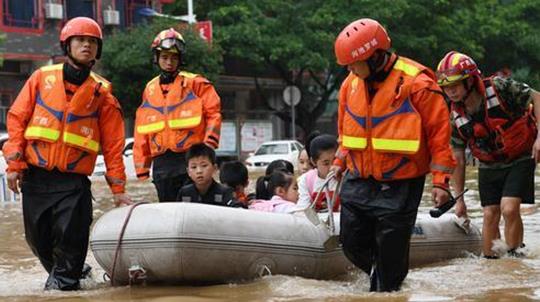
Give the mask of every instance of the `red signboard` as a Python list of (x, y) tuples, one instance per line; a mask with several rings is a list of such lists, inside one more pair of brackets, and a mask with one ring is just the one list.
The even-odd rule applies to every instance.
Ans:
[(211, 44), (212, 40), (212, 22), (210, 21), (200, 21), (196, 23), (197, 32), (198, 30), (200, 37), (206, 41), (210, 44)]

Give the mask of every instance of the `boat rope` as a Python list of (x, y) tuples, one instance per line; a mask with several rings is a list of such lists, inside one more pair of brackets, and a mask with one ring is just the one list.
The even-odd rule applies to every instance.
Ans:
[[(335, 230), (335, 226), (333, 214), (333, 208), (341, 189), (342, 182), (340, 178), (336, 177), (336, 174), (331, 170), (325, 179), (325, 180), (314, 199), (311, 202), (308, 208), (314, 208), (317, 200), (319, 200), (320, 195), (324, 193), (326, 195), (328, 214), (328, 221), (327, 219), (328, 226), (332, 234), (333, 234)], [(334, 192), (334, 193), (330, 199), (329, 189), (331, 179), (336, 179), (338, 183)]]
[(149, 202), (138, 202), (134, 204), (133, 204), (129, 210), (123, 223), (116, 246), (114, 259), (110, 277), (111, 286), (114, 286), (115, 274), (116, 266), (118, 258), (120, 252), (120, 248), (125, 230), (126, 229), (133, 211), (137, 206), (148, 203)]

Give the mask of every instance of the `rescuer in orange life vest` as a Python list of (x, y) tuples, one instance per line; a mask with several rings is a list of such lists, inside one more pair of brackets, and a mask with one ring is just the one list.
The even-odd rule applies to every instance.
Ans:
[[(98, 24), (90, 18), (78, 17), (67, 22), (60, 34), (60, 44), (67, 58), (67, 63), (43, 67), (34, 72), (23, 87), (8, 113), (7, 124), (9, 139), (2, 149), (8, 165), (7, 172), (8, 187), (16, 193), (21, 187), (26, 241), (49, 274), (44, 289), (75, 290), (79, 288), (88, 246), (89, 229), (92, 219), (92, 205), (91, 184), (87, 176), (93, 172), (95, 161), (99, 151), (103, 153), (107, 168), (106, 179), (114, 195), (114, 205), (130, 204), (131, 200), (125, 193), (125, 175), (122, 152), (125, 143), (123, 118), (119, 104), (111, 92), (111, 83), (90, 70), (100, 56), (102, 47), (102, 33)], [(90, 267), (85, 266), (86, 274)]]
[(409, 244), (424, 186), (425, 175), (431, 171), (433, 178), (432, 198), (438, 207), (449, 200), (448, 187), (455, 163), (449, 146), (450, 126), (447, 107), (433, 72), (419, 63), (390, 52), (391, 41), (386, 31), (377, 21), (370, 19), (360, 19), (349, 24), (338, 36), (335, 43), (335, 52), (338, 64), (346, 66), (350, 72), (341, 87), (339, 94), (338, 121), (339, 147), (333, 169), (337, 172), (347, 169), (343, 181), (341, 193), (341, 239), (345, 255), (358, 267), (371, 276), (371, 291), (393, 291), (399, 289), (408, 272)]
[[(481, 204), (483, 208), (483, 253), (485, 258), (496, 258), (500, 256), (492, 250), (493, 240), (500, 239), (499, 226), (501, 214), (505, 220), (504, 229), (505, 241), (509, 248), (508, 255), (513, 256), (524, 256), (518, 248), (523, 247), (523, 225), (520, 213), (520, 203), (534, 203), (534, 173), (536, 165), (540, 160), (540, 141), (535, 120), (532, 114), (531, 104), (533, 104), (535, 116), (540, 116), (540, 94), (525, 84), (510, 79), (497, 76), (482, 79), (478, 66), (469, 56), (452, 50), (440, 62), (437, 69), (438, 82), (451, 103), (451, 115), (453, 129), (451, 143), (458, 164), (453, 177), (456, 192), (463, 191), (465, 179), (465, 148), (469, 148), (473, 156), (481, 162), (478, 171), (478, 182)], [(464, 199), (459, 198), (456, 204), (456, 215), (467, 217)]]
[(184, 63), (186, 50), (183, 36), (171, 28), (158, 33), (152, 44), (153, 60), (162, 72), (147, 84), (143, 94), (143, 100), (136, 113), (134, 155), (134, 162), (138, 179), (148, 179), (151, 165), (153, 181), (157, 190), (159, 201), (175, 201), (177, 193), (188, 179), (186, 167), (185, 152), (193, 145), (202, 142), (215, 149), (219, 146), (221, 122), (220, 99), (214, 88), (208, 80), (198, 75), (179, 70)]

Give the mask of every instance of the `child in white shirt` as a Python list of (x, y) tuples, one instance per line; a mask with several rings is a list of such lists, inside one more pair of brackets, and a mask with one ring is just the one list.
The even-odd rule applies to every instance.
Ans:
[[(310, 158), (315, 168), (298, 177), (299, 195), (299, 199), (297, 205), (298, 208), (305, 208), (313, 202), (324, 183), (332, 165), (338, 145), (336, 138), (331, 135), (324, 134), (316, 137), (311, 141), (309, 149)], [(315, 211), (321, 211), (327, 210), (327, 194), (323, 190), (315, 204)], [(332, 178), (329, 183), (328, 187), (329, 195), (331, 199), (336, 190), (338, 183), (337, 179)], [(339, 211), (340, 205), (339, 198), (337, 198), (332, 211)]]

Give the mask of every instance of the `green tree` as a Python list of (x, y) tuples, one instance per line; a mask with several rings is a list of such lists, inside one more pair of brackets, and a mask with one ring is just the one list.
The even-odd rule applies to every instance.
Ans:
[(176, 22), (159, 19), (149, 24), (143, 24), (130, 28), (125, 31), (116, 31), (105, 40), (102, 57), (100, 65), (104, 71), (104, 76), (113, 83), (113, 92), (120, 101), (126, 116), (132, 117), (141, 100), (142, 93), (147, 82), (160, 73), (157, 68), (152, 62), (151, 44), (155, 36), (162, 30), (170, 27), (174, 27), (181, 32), (186, 42), (186, 66), (181, 69), (200, 74), (214, 81), (222, 70), (222, 59), (220, 45), (214, 42), (211, 47), (203, 40), (187, 25), (180, 25)]
[[(215, 40), (223, 47), (225, 55), (246, 60), (251, 64), (255, 80), (260, 72), (267, 70), (276, 70), (285, 83), (299, 86), (303, 96), (297, 108), (298, 124), (307, 131), (313, 129), (329, 102), (335, 99), (336, 91), (347, 73), (346, 69), (336, 65), (333, 48), (335, 38), (342, 28), (352, 21), (364, 17), (376, 19), (386, 27), (392, 39), (392, 45), (398, 54), (412, 58), (433, 69), (447, 51), (456, 50), (470, 54), (477, 62), (486, 76), (504, 67), (510, 67), (514, 72), (514, 76), (537, 87), (540, 83), (540, 37), (536, 29), (540, 27), (540, 6), (529, 0), (370, 0), (262, 0), (258, 1), (244, 0), (198, 0), (194, 9), (199, 20), (209, 19), (213, 21)], [(185, 1), (177, 1), (166, 10), (175, 14), (186, 14)], [(289, 115), (284, 112), (277, 112), (283, 119), (289, 119)], [(264, 90), (259, 92), (264, 98)]]

